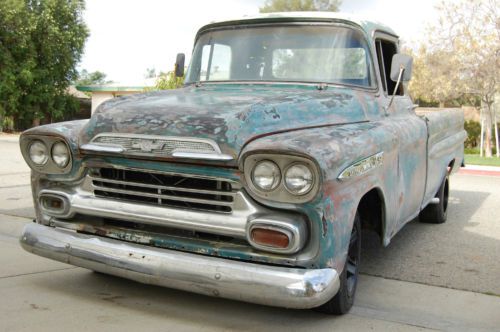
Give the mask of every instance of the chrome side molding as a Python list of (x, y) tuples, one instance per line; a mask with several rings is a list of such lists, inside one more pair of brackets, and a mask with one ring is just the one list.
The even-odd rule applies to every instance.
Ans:
[(349, 166), (342, 171), (338, 177), (339, 180), (345, 180), (363, 175), (368, 172), (382, 165), (383, 163), (383, 151), (378, 153), (377, 153), (361, 160)]

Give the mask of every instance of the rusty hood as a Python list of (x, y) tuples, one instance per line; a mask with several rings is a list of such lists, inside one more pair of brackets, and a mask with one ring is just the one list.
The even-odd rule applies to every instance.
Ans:
[(187, 87), (175, 90), (160, 91), (113, 99), (101, 105), (84, 128), (80, 137), (80, 144), (88, 143), (96, 135), (102, 133), (130, 133), (135, 134), (203, 138), (211, 139), (218, 143), (223, 153), (231, 155), (236, 159), (243, 146), (248, 142), (258, 137), (271, 135), (275, 133), (313, 127), (335, 125), (366, 121), (374, 103), (372, 94), (355, 91), (351, 89), (330, 87), (325, 90), (318, 90), (315, 86), (301, 85), (240, 85), (209, 84), (201, 87)]

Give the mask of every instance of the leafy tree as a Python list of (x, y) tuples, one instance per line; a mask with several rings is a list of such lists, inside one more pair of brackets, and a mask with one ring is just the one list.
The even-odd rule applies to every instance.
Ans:
[(175, 89), (179, 88), (183, 85), (184, 81), (184, 77), (176, 77), (174, 73), (174, 71), (171, 71), (167, 73), (160, 73), (156, 81), (155, 86), (153, 90), (162, 90)]
[(77, 76), (76, 65), (80, 60), (85, 41), (88, 35), (88, 31), (82, 17), (84, 6), (84, 0), (27, 0), (27, 5), (33, 16), (35, 25), (31, 35), (31, 40), (34, 46), (36, 54), (35, 60), (36, 64), (33, 74), (34, 80), (31, 89), (33, 97), (30, 101), (34, 112), (34, 120), (40, 117), (53, 118), (62, 118), (64, 109), (60, 107), (65, 105), (64, 101), (67, 87)]
[(261, 13), (279, 12), (296, 11), (330, 11), (334, 12), (338, 11), (341, 4), (341, 0), (266, 0), (263, 7), (260, 7), (259, 9)]
[(104, 73), (99, 71), (89, 72), (87, 70), (83, 69), (78, 75), (77, 79), (74, 81), (74, 85), (80, 86), (95, 85), (101, 85), (111, 83), (113, 82), (110, 80), (106, 80), (106, 76), (108, 76)]
[(12, 116), (24, 109), (30, 86), (33, 82), (33, 70), (35, 67), (35, 54), (30, 34), (33, 29), (33, 20), (23, 1), (9, 0), (0, 2), (0, 132), (5, 122), (9, 122), (8, 128), (12, 126)]
[(74, 104), (66, 94), (66, 90), (69, 85), (77, 76), (75, 66), (79, 62), (88, 33), (87, 28), (82, 18), (84, 7), (84, 0), (5, 0), (0, 2), (0, 89), (1, 111), (4, 115), (16, 118), (16, 122), (26, 124), (32, 121), (36, 126), (43, 117), (47, 122), (56, 119), (61, 119), (66, 110), (74, 108)]
[[(147, 68), (144, 77), (147, 79), (151, 78), (155, 78), (157, 76), (156, 69), (154, 68)], [(160, 74), (161, 76), (161, 73)]]
[(495, 116), (493, 106), (495, 96), (500, 92), (500, 18), (499, 14), (500, 0), (462, 0), (458, 2), (447, 0), (440, 3), (437, 8), (440, 14), (438, 22), (429, 28), (427, 44), (422, 47), (417, 54), (415, 65), (415, 79), (410, 86), (413, 96), (417, 98), (438, 100), (442, 105), (445, 101), (456, 99), (466, 100), (473, 105), (479, 99), (482, 106), (485, 123), (485, 152), (488, 157), (492, 155), (492, 134), (491, 127)]
[(479, 144), (481, 129), (481, 128), (479, 123), (475, 121), (469, 120), (464, 123), (464, 129), (466, 130), (467, 134), (467, 138), (465, 142), (465, 147), (468, 148), (476, 148)]
[(404, 53), (409, 53), (414, 57), (413, 68), (413, 76), (409, 86), (410, 93), (414, 99), (423, 104), (437, 104), (441, 107), (460, 97), (459, 89), (456, 89), (456, 82), (459, 81), (459, 73), (455, 62), (456, 58), (452, 56), (451, 52), (446, 50), (436, 50), (430, 53), (426, 46), (422, 45), (416, 53), (406, 49)]

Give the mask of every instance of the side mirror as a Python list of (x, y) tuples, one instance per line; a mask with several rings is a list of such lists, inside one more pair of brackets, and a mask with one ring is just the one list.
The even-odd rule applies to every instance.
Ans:
[[(410, 81), (412, 76), (412, 71), (413, 57), (403, 54), (395, 54), (392, 59), (391, 70), (390, 77), (392, 81), (397, 82), (399, 78), (401, 81), (406, 82)], [(401, 69), (403, 69), (403, 73), (401, 74)]]
[(183, 77), (184, 75), (185, 58), (185, 54), (183, 53), (178, 53), (176, 58), (175, 67), (175, 76), (178, 77)]

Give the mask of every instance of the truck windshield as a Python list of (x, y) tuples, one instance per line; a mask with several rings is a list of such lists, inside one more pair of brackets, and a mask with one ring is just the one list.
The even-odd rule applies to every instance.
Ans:
[(209, 31), (200, 36), (195, 45), (192, 59), (186, 77), (186, 84), (198, 82), (257, 81), (335, 83), (371, 87), (373, 83), (372, 63), (369, 50), (362, 34), (354, 29), (338, 26), (290, 25), (288, 26), (278, 26), (231, 28)]

